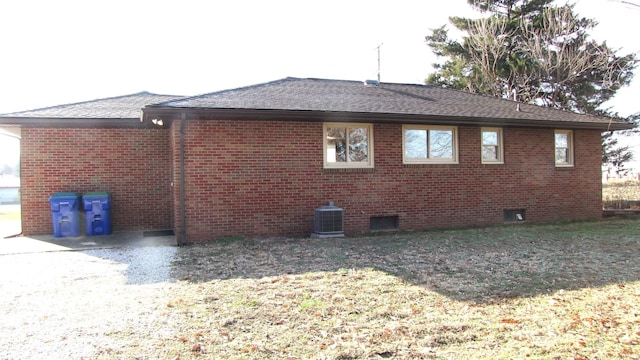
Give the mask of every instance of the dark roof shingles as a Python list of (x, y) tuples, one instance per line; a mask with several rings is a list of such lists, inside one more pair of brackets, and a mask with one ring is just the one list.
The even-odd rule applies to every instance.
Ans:
[(440, 116), (450, 118), (513, 119), (604, 124), (610, 121), (620, 122), (606, 118), (585, 115), (527, 104), (520, 104), (520, 112), (515, 101), (496, 98), (428, 85), (385, 83), (378, 85), (365, 85), (363, 82), (340, 80), (287, 78), (271, 82), (170, 101), (151, 106), (149, 108), (243, 109), (278, 110), (301, 110), (314, 111), (420, 115), (434, 117)]
[(31, 110), (0, 115), (0, 117), (13, 118), (48, 118), (53, 119), (57, 118), (64, 119), (138, 119), (141, 113), (141, 109), (147, 105), (169, 101), (179, 98), (182, 96), (168, 95), (162, 95), (144, 92), (134, 94), (100, 99), (76, 103), (55, 106)]

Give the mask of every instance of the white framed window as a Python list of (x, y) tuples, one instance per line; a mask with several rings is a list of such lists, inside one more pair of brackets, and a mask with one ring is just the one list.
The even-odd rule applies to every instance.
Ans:
[(555, 130), (555, 165), (559, 167), (570, 167), (574, 165), (573, 146), (573, 132), (570, 130)]
[(481, 149), (482, 163), (487, 164), (504, 164), (503, 155), (503, 137), (501, 128), (483, 128), (481, 130)]
[(409, 125), (403, 125), (403, 163), (408, 164), (432, 164), (436, 163), (453, 164), (458, 164), (457, 127), (445, 126)]
[(348, 123), (325, 123), (323, 127), (324, 137), (324, 168), (372, 168), (374, 163), (373, 160), (373, 126), (370, 124)]

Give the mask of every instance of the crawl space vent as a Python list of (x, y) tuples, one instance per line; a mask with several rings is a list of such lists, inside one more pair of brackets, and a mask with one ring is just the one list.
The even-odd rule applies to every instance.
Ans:
[(343, 224), (343, 209), (335, 206), (333, 202), (329, 202), (329, 206), (322, 206), (315, 209), (314, 220), (314, 233), (310, 236), (318, 238), (339, 237), (344, 237)]
[(398, 230), (398, 216), (381, 216), (377, 217), (370, 217), (370, 231), (383, 231)]
[(511, 222), (518, 222), (525, 221), (526, 219), (525, 213), (525, 209), (504, 209), (503, 214), (504, 212), (504, 222), (510, 223)]

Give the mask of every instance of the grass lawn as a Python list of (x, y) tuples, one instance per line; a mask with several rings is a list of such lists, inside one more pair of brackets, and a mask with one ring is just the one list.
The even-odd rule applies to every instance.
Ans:
[[(541, 359), (640, 359), (640, 220), (609, 219), (600, 221), (542, 225), (522, 224), (492, 228), (402, 233), (384, 233), (374, 236), (338, 239), (233, 239), (183, 248), (171, 269), (180, 280), (167, 290), (170, 298), (162, 315), (175, 326), (175, 335), (164, 342), (158, 351), (170, 358), (261, 359)], [(122, 348), (116, 356), (141, 356), (134, 348)]]

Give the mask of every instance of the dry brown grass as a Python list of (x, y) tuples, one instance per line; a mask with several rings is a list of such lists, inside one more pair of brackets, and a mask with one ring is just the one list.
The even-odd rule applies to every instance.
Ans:
[(0, 222), (5, 221), (13, 221), (20, 220), (21, 218), (21, 212), (19, 211), (4, 211), (0, 209)]
[(640, 201), (640, 181), (632, 179), (625, 179), (623, 180), (613, 180), (603, 183), (603, 201)]
[(174, 334), (154, 343), (152, 348), (135, 340), (135, 329), (125, 335), (127, 345), (104, 354), (105, 358), (328, 359), (488, 359), (602, 359), (617, 358), (636, 359), (640, 357), (640, 220), (611, 219), (602, 221), (539, 225), (522, 224), (502, 227), (407, 233), (388, 233), (365, 237), (338, 239), (234, 239), (182, 248), (171, 270), (180, 281), (167, 287), (165, 294), (168, 300), (160, 314), (161, 321), (172, 326)]

